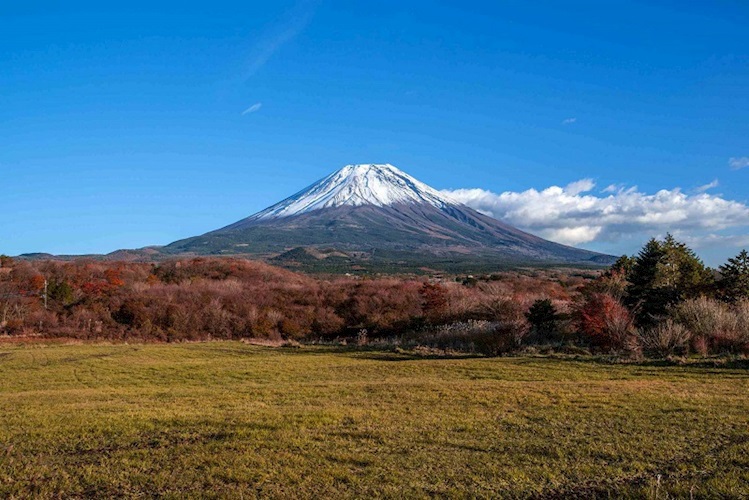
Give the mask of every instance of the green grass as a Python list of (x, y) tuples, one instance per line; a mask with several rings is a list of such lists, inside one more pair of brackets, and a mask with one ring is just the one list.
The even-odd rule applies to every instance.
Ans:
[(589, 360), (564, 360), (547, 358), (423, 359), (377, 351), (348, 351), (326, 348), (274, 349), (229, 342), (171, 345), (0, 345), (0, 497), (184, 496), (321, 498), (362, 497), (649, 497), (712, 497), (749, 496), (749, 371), (738, 369), (677, 366), (610, 365)]

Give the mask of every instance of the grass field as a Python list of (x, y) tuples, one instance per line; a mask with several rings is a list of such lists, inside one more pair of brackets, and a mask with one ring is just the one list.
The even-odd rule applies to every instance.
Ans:
[(749, 497), (749, 370), (690, 366), (643, 366), (545, 358), (508, 358), (422, 359), (394, 353), (311, 347), (296, 349), (260, 347), (231, 342), (169, 345), (0, 345), (0, 497), (184, 496), (321, 498), (360, 497), (622, 497)]

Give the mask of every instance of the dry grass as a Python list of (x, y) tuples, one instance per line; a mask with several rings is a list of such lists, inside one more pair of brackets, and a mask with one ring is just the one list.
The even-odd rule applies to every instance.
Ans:
[(749, 495), (749, 372), (745, 369), (601, 363), (591, 359), (511, 358), (424, 358), (395, 353), (322, 347), (274, 348), (231, 342), (167, 345), (0, 345), (0, 497), (162, 496), (319, 498), (324, 497), (652, 497), (658, 490), (658, 497), (740, 497)]

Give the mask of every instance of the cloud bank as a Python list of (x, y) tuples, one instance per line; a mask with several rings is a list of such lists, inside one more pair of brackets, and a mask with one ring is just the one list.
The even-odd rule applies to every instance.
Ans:
[(685, 193), (679, 188), (661, 190), (653, 194), (642, 193), (637, 187), (608, 186), (598, 194), (591, 193), (596, 184), (590, 179), (581, 179), (564, 187), (552, 186), (542, 190), (530, 189), (520, 192), (495, 193), (481, 189), (460, 189), (443, 191), (447, 195), (479, 211), (551, 240), (571, 245), (576, 245), (594, 242), (615, 242), (635, 234), (661, 235), (667, 232), (690, 235), (695, 246), (699, 246), (699, 235), (704, 235), (707, 243), (715, 243), (722, 238), (731, 238), (714, 233), (725, 229), (749, 226), (749, 205), (704, 192), (717, 185), (717, 181), (698, 188), (693, 195)]

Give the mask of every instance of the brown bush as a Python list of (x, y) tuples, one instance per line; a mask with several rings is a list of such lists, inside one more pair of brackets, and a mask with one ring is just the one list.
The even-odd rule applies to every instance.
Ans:
[(10, 319), (3, 322), (3, 329), (6, 334), (11, 335), (16, 335), (22, 333), (24, 329), (24, 324), (23, 320), (19, 319)]
[(749, 327), (746, 322), (749, 317), (749, 307), (744, 301), (731, 305), (712, 299), (702, 297), (682, 302), (673, 307), (670, 312), (675, 321), (690, 331), (692, 335), (692, 346), (696, 352), (702, 351), (719, 353), (724, 352), (740, 353), (749, 351)]
[(677, 354), (682, 355), (687, 353), (691, 338), (691, 334), (685, 327), (669, 318), (652, 327), (640, 332), (639, 338), (645, 353), (657, 356), (664, 357)]
[(470, 320), (440, 326), (409, 336), (408, 341), (419, 345), (454, 351), (478, 353), (493, 356), (516, 350), (527, 333), (527, 324), (516, 324), (512, 322), (495, 322), (483, 320)]

